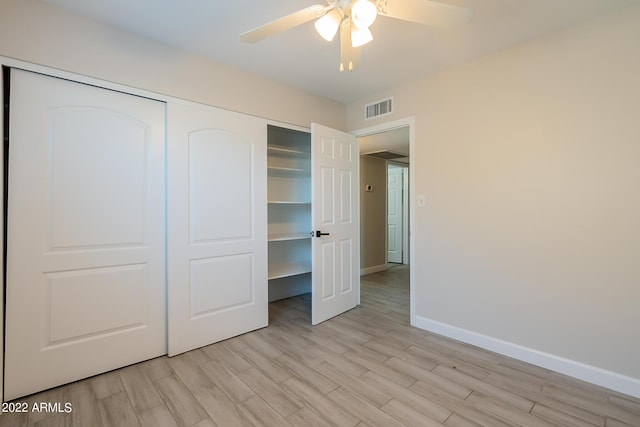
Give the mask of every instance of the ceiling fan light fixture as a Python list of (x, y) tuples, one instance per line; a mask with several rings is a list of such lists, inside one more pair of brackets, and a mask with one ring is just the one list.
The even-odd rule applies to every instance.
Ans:
[(374, 39), (371, 32), (368, 28), (360, 29), (355, 27), (351, 27), (351, 39), (352, 47), (356, 48), (364, 45), (368, 43)]
[[(352, 61), (349, 61), (348, 66), (348, 71), (353, 71), (354, 69), (354, 65)], [(343, 62), (341, 62), (339, 68), (340, 72), (344, 72), (345, 71), (345, 67)]]
[(336, 34), (343, 17), (340, 11), (336, 8), (335, 8), (320, 18), (315, 22), (315, 27), (317, 31), (324, 39), (328, 41), (332, 41)]
[(374, 22), (377, 16), (377, 8), (375, 4), (368, 0), (357, 0), (353, 5), (351, 9), (351, 16), (354, 26), (361, 30), (368, 29)]

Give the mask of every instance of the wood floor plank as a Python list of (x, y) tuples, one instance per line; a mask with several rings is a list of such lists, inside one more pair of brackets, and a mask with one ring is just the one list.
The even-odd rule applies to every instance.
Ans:
[(317, 332), (319, 333), (314, 333), (308, 336), (308, 340), (317, 345), (313, 346), (309, 346), (308, 348), (316, 348), (320, 347), (339, 355), (345, 352), (350, 350), (350, 347), (346, 345), (341, 342), (335, 340), (333, 335), (325, 333)]
[(156, 389), (144, 372), (141, 365), (139, 364), (126, 367), (119, 371), (119, 375), (123, 385), (135, 411), (138, 413), (162, 404), (162, 401)]
[(292, 395), (288, 393), (277, 384), (263, 374), (256, 368), (252, 367), (237, 374), (241, 380), (253, 390), (257, 395), (271, 406), (281, 417), (286, 417), (300, 410), (304, 405)]
[(252, 367), (252, 365), (242, 358), (238, 357), (237, 353), (223, 343), (218, 343), (218, 345), (214, 344), (201, 348), (210, 358), (225, 366), (232, 372), (237, 373)]
[(214, 361), (212, 361), (200, 367), (213, 383), (218, 388), (226, 394), (232, 402), (237, 403), (241, 402), (246, 399), (256, 394), (234, 374), (222, 365)]
[(315, 369), (322, 374), (338, 385), (344, 390), (346, 390), (351, 394), (379, 408), (391, 400), (391, 397), (376, 388), (356, 377), (345, 375), (335, 368), (325, 362), (325, 363), (318, 365)]
[(168, 361), (169, 358), (166, 356), (162, 356), (148, 361), (143, 364), (142, 365), (143, 370), (147, 376), (152, 382), (161, 378), (166, 377), (172, 375), (172, 371)]
[(69, 393), (69, 402), (72, 405), (70, 415), (72, 426), (87, 426), (100, 424), (98, 402), (92, 388), (90, 380), (85, 380), (78, 382), (72, 386), (68, 387)]
[(262, 399), (256, 395), (244, 401), (238, 405), (240, 410), (251, 423), (257, 426), (274, 427), (279, 427), (290, 426), (289, 422)]
[(606, 420), (605, 427), (638, 427), (635, 425), (631, 425), (615, 419), (613, 418), (607, 418)]
[(358, 424), (360, 420), (352, 415), (349, 411), (345, 411), (338, 407), (324, 395), (318, 392), (313, 388), (294, 377), (282, 383), (282, 386), (295, 396), (304, 402), (306, 406), (313, 410), (322, 417), (326, 417), (332, 424), (340, 426), (352, 427)]
[[(564, 402), (546, 394), (532, 385), (528, 386), (513, 387), (513, 383), (506, 382), (502, 382), (501, 387), (506, 390), (554, 410), (558, 411), (585, 422), (596, 426), (603, 427), (605, 423), (605, 416), (591, 411), (589, 406), (579, 406), (576, 401), (572, 404)], [(494, 381), (488, 381), (495, 385)]]
[(388, 356), (391, 358), (399, 359), (407, 363), (411, 363), (412, 364), (421, 370), (426, 370), (430, 371), (439, 365), (434, 361), (424, 357), (417, 356), (408, 352), (404, 349), (400, 349), (392, 345), (388, 345), (389, 341), (385, 339), (380, 340), (376, 339), (365, 344), (366, 347)]
[(534, 415), (545, 420), (554, 425), (566, 427), (593, 427), (597, 424), (592, 424), (558, 410), (536, 403), (531, 412)]
[(36, 425), (33, 423), (29, 424), (29, 412), (6, 412), (1, 414), (0, 415), (0, 427), (25, 427), (31, 425)]
[(442, 422), (450, 416), (451, 411), (444, 406), (394, 382), (371, 371), (359, 377), (364, 381), (384, 392), (386, 394), (410, 407), (437, 421)]
[(204, 373), (196, 364), (190, 356), (189, 353), (185, 353), (168, 359), (168, 363), (171, 369), (189, 389), (193, 391), (202, 388), (208, 388), (213, 386), (213, 381), (207, 376)]
[(195, 398), (207, 413), (211, 419), (217, 426), (232, 427), (244, 427), (253, 425), (239, 412), (236, 406), (227, 396), (224, 392), (215, 386), (212, 386), (208, 388), (200, 387), (194, 390), (192, 390)]
[(372, 371), (404, 387), (409, 387), (416, 382), (416, 378), (412, 377), (381, 362), (374, 360), (364, 353), (356, 352), (352, 350), (344, 354), (345, 358), (366, 368), (370, 371)]
[(448, 367), (438, 366), (433, 372), (470, 389), (488, 395), (527, 413), (532, 409), (534, 402), (517, 395), (513, 393), (482, 381), (474, 377), (467, 375), (463, 372)]
[(370, 334), (354, 328), (351, 326), (344, 324), (346, 322), (338, 322), (334, 322), (324, 323), (323, 326), (328, 329), (334, 332), (335, 336), (341, 337), (345, 340), (350, 341), (361, 343), (365, 343), (375, 338), (375, 336)]
[(175, 376), (171, 375), (166, 377), (161, 378), (154, 382), (154, 384), (158, 390), (165, 404), (172, 416), (178, 423), (181, 427), (188, 427), (208, 417), (206, 413), (186, 386)]
[(411, 407), (395, 399), (392, 399), (381, 408), (381, 410), (398, 420), (404, 425), (409, 426), (414, 426), (433, 427), (442, 426), (442, 423), (439, 422), (428, 417), (422, 413), (417, 411)]
[(312, 331), (312, 329), (302, 327), (302, 325), (294, 323), (284, 323), (280, 322), (262, 330), (264, 338), (268, 339), (270, 343), (278, 348), (282, 353), (288, 353), (291, 347), (302, 348), (309, 346), (313, 343), (307, 337)]
[(502, 400), (495, 398), (495, 396), (487, 396), (477, 392), (473, 392), (465, 401), (472, 405), (477, 409), (517, 425), (532, 427), (554, 427), (552, 424), (536, 416), (529, 413), (529, 410), (523, 410), (510, 404), (506, 403)]
[(172, 416), (168, 408), (164, 405), (160, 405), (143, 412), (139, 414), (139, 420), (142, 427), (178, 427), (178, 425)]
[[(240, 352), (241, 357), (245, 359), (251, 365), (259, 370), (273, 381), (279, 383), (293, 376), (293, 373), (287, 368), (276, 362), (274, 358), (269, 357), (252, 347), (247, 347)], [(280, 355), (283, 353), (273, 353), (276, 354)]]
[(472, 391), (470, 388), (456, 383), (446, 378), (436, 374), (426, 369), (422, 369), (404, 360), (394, 357), (385, 362), (387, 365), (414, 378), (427, 384), (434, 388), (451, 394), (464, 400)]
[(471, 420), (482, 426), (491, 427), (508, 427), (514, 425), (484, 412), (471, 405), (466, 401), (437, 388), (428, 385), (421, 381), (417, 381), (410, 389), (416, 393), (438, 404), (461, 417), (467, 420)]
[(311, 426), (316, 427), (332, 427), (333, 425), (331, 422), (307, 407), (305, 407), (295, 413), (290, 415), (287, 420), (292, 426), (301, 427), (307, 427)]
[(127, 392), (123, 391), (100, 400), (98, 403), (102, 425), (104, 427), (120, 427), (125, 426), (132, 427), (136, 427), (140, 426), (139, 422), (129, 398)]
[(256, 331), (249, 334), (245, 334), (241, 336), (241, 337), (248, 346), (265, 357), (265, 358), (272, 359), (276, 358), (282, 354), (281, 350), (274, 346), (266, 339), (261, 335), (261, 331)]
[(124, 391), (124, 387), (120, 379), (119, 372), (117, 370), (98, 375), (90, 379), (91, 388), (97, 399), (102, 399)]
[(62, 414), (57, 413), (44, 419), (36, 424), (37, 427), (67, 427), (71, 425), (69, 416)]
[(204, 365), (205, 364), (214, 359), (210, 357), (209, 356), (203, 349), (204, 348), (198, 348), (188, 352), (188, 354), (191, 359), (195, 365), (200, 366)]
[(603, 402), (590, 396), (581, 395), (577, 393), (573, 393), (560, 386), (554, 384), (550, 384), (543, 387), (543, 391), (553, 398), (560, 401), (579, 407), (588, 407), (592, 411), (602, 414), (607, 417), (618, 420), (633, 426), (640, 426), (640, 415), (628, 409), (617, 406), (611, 405), (607, 402)]
[[(361, 342), (359, 341), (367, 342), (377, 337), (383, 337), (387, 331), (385, 327), (380, 327), (380, 324), (376, 324), (372, 322), (368, 322), (355, 320), (342, 316), (338, 316), (335, 321), (330, 323), (329, 325), (336, 327), (340, 326), (339, 331), (353, 342)], [(361, 340), (351, 339), (356, 337)]]
[(614, 395), (610, 395), (608, 400), (609, 404), (624, 410), (640, 415), (640, 399), (634, 400), (625, 397)]
[(336, 388), (338, 385), (325, 376), (320, 373), (315, 369), (316, 365), (312, 367), (305, 365), (296, 358), (291, 357), (288, 355), (282, 355), (275, 361), (280, 365), (285, 367), (291, 371), (296, 376), (323, 394), (326, 394)]
[[(57, 413), (48, 411), (46, 408), (42, 409), (42, 404), (46, 405), (49, 403), (58, 404), (58, 402), (71, 402), (71, 385), (65, 385), (52, 389), (46, 390), (42, 392), (29, 396), (22, 400), (27, 402), (29, 407), (29, 424), (39, 425), (37, 424), (48, 422), (47, 419), (54, 417), (59, 418)], [(71, 421), (71, 415), (68, 416), (69, 424)], [(60, 421), (50, 421), (55, 424)]]
[(372, 425), (379, 425), (387, 427), (400, 427), (404, 426), (400, 422), (377, 407), (355, 396), (351, 393), (346, 391), (341, 387), (339, 388), (331, 392), (326, 396), (334, 402), (334, 403), (358, 418), (362, 422)]
[(429, 359), (437, 362), (440, 367), (447, 367), (465, 373), (465, 374), (482, 381), (489, 375), (488, 371), (474, 364), (470, 364), (461, 360), (457, 359), (452, 356), (437, 352), (437, 349), (425, 348), (420, 345), (413, 345), (405, 350), (411, 354)]
[(541, 392), (543, 385), (536, 380), (529, 379), (515, 375), (507, 375), (496, 372), (492, 372), (482, 380), (486, 382), (507, 390), (511, 391), (515, 394), (520, 394), (524, 392), (530, 394), (537, 394)]
[(368, 369), (361, 365), (346, 358), (341, 354), (337, 354), (320, 346), (315, 346), (310, 349), (326, 362), (348, 375), (355, 376), (360, 376), (368, 371)]
[(454, 413), (445, 421), (444, 425), (448, 427), (481, 427), (482, 425)]

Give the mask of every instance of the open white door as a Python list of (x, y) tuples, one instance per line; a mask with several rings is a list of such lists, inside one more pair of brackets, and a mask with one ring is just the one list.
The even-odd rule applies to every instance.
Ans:
[(171, 356), (268, 325), (267, 248), (266, 122), (260, 119), (197, 104), (177, 101), (168, 104), (168, 286), (169, 292), (168, 309), (169, 341), (168, 352)]
[(8, 192), (5, 399), (12, 399), (161, 355), (166, 354), (165, 291), (165, 103), (21, 70), (11, 69), (10, 125)]
[(311, 128), (312, 132), (312, 219), (314, 234), (312, 248), (312, 324), (317, 324), (355, 307), (359, 302), (360, 269), (358, 184), (359, 180), (359, 151), (356, 138), (352, 135), (313, 123)]
[(388, 262), (393, 263), (403, 263), (403, 192), (404, 178), (403, 180), (404, 171), (403, 167), (389, 164), (387, 169), (388, 185), (387, 190), (388, 194), (387, 207), (387, 240)]

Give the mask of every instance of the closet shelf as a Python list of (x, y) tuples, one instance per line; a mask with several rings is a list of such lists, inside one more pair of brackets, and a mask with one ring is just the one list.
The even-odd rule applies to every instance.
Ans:
[(300, 157), (310, 157), (310, 152), (299, 150), (281, 146), (270, 145), (268, 148), (268, 154), (282, 155)]
[(301, 240), (305, 239), (309, 239), (312, 237), (308, 231), (307, 233), (298, 233), (278, 234), (268, 235), (268, 241), (273, 242), (278, 241)]
[(302, 201), (282, 200), (270, 200), (269, 199), (268, 204), (279, 204), (298, 205), (309, 205), (312, 203), (309, 201)]
[(289, 173), (302, 174), (310, 174), (310, 172), (308, 169), (296, 168), (283, 167), (269, 166), (268, 169), (269, 172)]
[(281, 264), (269, 265), (268, 279), (270, 280), (299, 275), (312, 272), (311, 261), (310, 261), (285, 263)]

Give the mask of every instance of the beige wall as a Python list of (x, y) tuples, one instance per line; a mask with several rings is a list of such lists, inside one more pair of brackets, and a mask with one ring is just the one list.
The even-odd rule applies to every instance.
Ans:
[[(387, 164), (386, 160), (364, 155), (360, 157), (360, 208), (361, 212), (360, 233), (361, 269), (386, 265), (386, 229), (387, 219), (386, 215), (387, 183)], [(373, 191), (369, 192), (363, 191), (367, 184), (373, 185)]]
[(426, 195), (427, 206), (415, 209), (415, 318), (427, 319), (492, 339), (562, 358), (621, 374), (633, 384), (635, 394), (640, 394), (640, 195), (640, 6), (634, 6), (532, 42), (370, 97), (349, 106), (349, 129), (354, 130), (380, 124), (360, 120), (363, 103), (394, 95), (396, 113), (386, 121), (415, 115), (415, 195)]
[(187, 99), (231, 110), (307, 127), (313, 121), (342, 130), (346, 128), (346, 107), (342, 104), (312, 95), (276, 82), (216, 62), (209, 59), (164, 45), (95, 21), (78, 16), (37, 0), (1, 0), (0, 5), (0, 56), (5, 56), (180, 98)]

